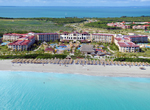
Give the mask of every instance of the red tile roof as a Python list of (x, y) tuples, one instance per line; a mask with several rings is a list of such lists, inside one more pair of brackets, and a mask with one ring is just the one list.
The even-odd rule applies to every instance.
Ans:
[(60, 44), (62, 45), (58, 45), (61, 46), (67, 46), (64, 44)]
[(67, 32), (63, 32), (63, 34), (70, 34)]
[(130, 40), (130, 38), (128, 37), (122, 37), (124, 38), (120, 37), (116, 37), (115, 39), (118, 41), (123, 40)]
[(142, 26), (149, 27), (150, 25), (144, 25)]
[(28, 39), (30, 39), (30, 40), (36, 37), (34, 36), (29, 36)]
[(103, 52), (103, 50), (101, 49), (95, 49), (95, 51), (99, 51)]
[(31, 40), (32, 39), (36, 36), (22, 36), (19, 38), (23, 39), (22, 38)]
[(132, 42), (118, 42), (119, 46), (122, 47), (139, 47), (139, 46)]
[(11, 33), (6, 33), (8, 34), (4, 34), (4, 35), (17, 36), (24, 36), (29, 34), (23, 34)]
[(54, 49), (52, 48), (46, 48), (45, 51), (54, 51)]
[(27, 45), (32, 41), (28, 40), (19, 40), (15, 41), (12, 43), (7, 44), (9, 45)]
[(121, 39), (123, 38), (119, 37), (114, 38), (118, 41), (123, 40)]
[(88, 34), (90, 33), (84, 32), (81, 34), (90, 35)]
[(135, 38), (138, 37), (149, 37), (145, 35), (125, 35), (125, 37)]

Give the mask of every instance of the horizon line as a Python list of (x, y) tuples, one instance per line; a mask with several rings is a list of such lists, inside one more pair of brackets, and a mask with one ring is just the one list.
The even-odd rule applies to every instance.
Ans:
[[(148, 6), (87, 6), (89, 5), (85, 6), (69, 6), (67, 5), (67, 7), (146, 7), (150, 7), (150, 5)], [(42, 7), (40, 6), (0, 6), (1, 7)], [(44, 7), (57, 7), (55, 6), (41, 6)], [(60, 6), (62, 7), (66, 7), (66, 6)]]

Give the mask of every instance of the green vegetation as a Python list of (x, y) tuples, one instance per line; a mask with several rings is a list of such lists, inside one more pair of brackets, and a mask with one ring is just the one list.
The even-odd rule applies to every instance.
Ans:
[(65, 27), (64, 24), (71, 23), (80, 23), (84, 21), (86, 21), (86, 19), (82, 18), (6, 18), (0, 17), (0, 36), (1, 36), (5, 33), (23, 33), (34, 32), (38, 33), (45, 32), (56, 32), (60, 30), (65, 31), (72, 31), (73, 28), (68, 26)]
[(114, 44), (110, 44), (109, 46), (111, 50), (118, 51), (119, 50), (118, 46), (117, 46), (113, 43)]
[(24, 59), (29, 59), (33, 58), (33, 59), (37, 58), (44, 59), (59, 58), (63, 58), (62, 59), (66, 58), (67, 55), (61, 54), (29, 54), (25, 55), (26, 54), (22, 55), (2, 55), (1, 54), (0, 59), (13, 59), (17, 58)]
[(95, 18), (98, 20), (103, 21), (107, 21), (111, 23), (112, 22), (123, 22), (121, 21), (130, 22), (146, 22), (144, 21), (150, 22), (150, 16), (146, 16), (136, 17), (128, 17), (124, 16), (122, 17), (108, 18)]
[(0, 19), (0, 34), (2, 37), (2, 34), (7, 33), (20, 33), (35, 32), (37, 33), (42, 32), (55, 32), (59, 30), (70, 31), (73, 29), (69, 27), (67, 27), (57, 25), (50, 21), (46, 21), (34, 20), (22, 20), (18, 19), (20, 20), (16, 19), (18, 20), (14, 19), (7, 19), (9, 20), (4, 19)]
[[(86, 21), (86, 19), (84, 18), (71, 18), (67, 17), (69, 18), (28, 18), (26, 19), (33, 20), (42, 20), (51, 21), (55, 23), (57, 23), (57, 25), (63, 25), (69, 23), (80, 23)], [(24, 19), (24, 18), (23, 17), (23, 19)]]
[(10, 51), (7, 46), (0, 46), (0, 52), (6, 52)]
[(150, 59), (137, 58), (115, 58), (114, 61), (129, 62), (146, 62), (150, 63)]

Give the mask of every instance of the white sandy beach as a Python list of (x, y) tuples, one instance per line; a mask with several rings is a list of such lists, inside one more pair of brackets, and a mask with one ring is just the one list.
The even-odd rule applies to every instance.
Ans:
[(47, 72), (62, 73), (79, 74), (85, 75), (102, 76), (126, 77), (150, 77), (150, 66), (148, 67), (144, 67), (147, 69), (145, 70), (140, 70), (138, 66), (131, 66), (131, 68), (128, 66), (105, 66), (105, 67), (101, 65), (83, 65), (85, 66), (79, 65), (74, 65), (76, 64), (71, 65), (67, 65), (67, 67), (64, 66), (64, 65), (52, 64), (44, 64), (44, 67), (43, 64), (14, 64), (14, 66), (11, 62), (11, 60), (0, 60), (0, 69), (1, 71), (5, 70), (14, 71), (28, 71), (43, 72)]

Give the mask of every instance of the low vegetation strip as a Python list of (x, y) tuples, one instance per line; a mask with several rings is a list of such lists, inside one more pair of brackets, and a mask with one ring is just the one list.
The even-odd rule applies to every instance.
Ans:
[(122, 16), (122, 17), (108, 18), (95, 18), (98, 20), (103, 21), (107, 21), (111, 23), (112, 22), (123, 22), (121, 21), (130, 22), (145, 22), (145, 21), (149, 22), (150, 20), (150, 16), (146, 16), (136, 17), (130, 17)]
[(86, 21), (86, 18), (81, 18), (73, 17), (59, 18), (48, 18), (44, 17), (38, 18), (12, 18), (0, 17), (0, 19), (4, 19), (17, 20), (32, 20), (45, 21), (51, 21), (58, 24), (59, 25), (61, 25), (69, 23), (80, 23)]
[(150, 59), (138, 58), (115, 58), (114, 61), (129, 62), (146, 62), (150, 63)]
[(61, 54), (29, 54), (27, 55), (2, 55), (1, 54), (0, 59), (14, 59), (18, 58), (23, 59), (33, 59), (37, 58), (42, 59), (48, 59), (55, 58), (59, 58), (63, 59), (66, 58), (67, 55)]

